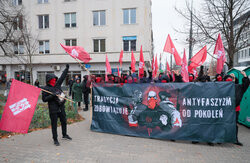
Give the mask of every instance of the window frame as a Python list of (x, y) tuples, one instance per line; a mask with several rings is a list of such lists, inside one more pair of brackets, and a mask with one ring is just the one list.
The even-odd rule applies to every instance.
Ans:
[[(99, 53), (106, 52), (106, 39), (104, 38), (96, 38), (98, 39), (93, 39), (93, 52), (95, 53)], [(96, 52), (95, 49), (95, 41), (98, 41), (98, 49)], [(102, 51), (101, 42), (103, 39), (104, 41), (104, 51)]]
[[(37, 0), (37, 3), (40, 4), (45, 4), (49, 3), (49, 0)], [(45, 2), (46, 1), (48, 2)]]
[(18, 41), (20, 42), (14, 42), (13, 48), (14, 50), (14, 54), (21, 55), (19, 54), (24, 54), (24, 42), (22, 41)]
[[(39, 40), (38, 42), (39, 46), (39, 50), (38, 48), (39, 51), (39, 54), (50, 54), (50, 47), (49, 40)], [(41, 47), (40, 43), (42, 42), (43, 43), (42, 47), (43, 45), (43, 51), (40, 51), (40, 45)], [(46, 50), (46, 43), (48, 43), (48, 50)], [(47, 52), (46, 53), (46, 51), (47, 51)]]
[[(49, 29), (49, 14), (46, 14), (42, 15), (38, 15), (38, 28), (40, 29)], [(45, 17), (47, 16), (48, 18), (48, 24), (46, 27), (45, 19), (46, 21)], [(42, 27), (40, 28), (40, 18), (42, 18)]]
[[(68, 46), (77, 46), (77, 39), (65, 39), (65, 45)], [(66, 41), (69, 41), (69, 45), (66, 44)], [(73, 45), (73, 41), (75, 41), (75, 45)]]
[[(106, 10), (94, 10), (96, 11), (92, 11), (93, 17), (93, 26), (101, 26), (105, 26), (106, 24)], [(101, 24), (101, 12), (105, 13), (104, 14), (104, 24)], [(95, 25), (95, 20), (94, 22), (95, 18), (94, 20), (95, 17), (95, 14), (93, 13), (97, 13), (97, 24)]]
[(23, 5), (22, 4), (22, 0), (12, 0), (12, 4), (15, 6)]
[[(127, 25), (132, 24), (136, 24), (137, 17), (136, 14), (137, 16), (136, 12), (136, 8), (126, 8), (124, 9), (123, 10), (123, 24)], [(131, 15), (132, 10), (135, 10), (135, 22), (132, 22), (132, 13)], [(128, 11), (128, 19), (127, 22), (129, 23), (125, 23), (125, 11)]]
[[(123, 45), (123, 51), (129, 52), (133, 51), (136, 51), (137, 45), (136, 47), (137, 41), (137, 36), (124, 36), (122, 37)], [(125, 48), (125, 43), (128, 43), (128, 50), (126, 49)], [(132, 46), (132, 41), (135, 41), (134, 46), (134, 48), (132, 47), (133, 45)], [(129, 38), (130, 37), (132, 38)]]
[[(76, 28), (77, 26), (76, 13), (77, 12), (72, 12), (68, 13), (64, 13), (64, 24), (65, 28)], [(69, 26), (66, 26), (66, 15), (69, 15)], [(71, 25), (74, 24), (73, 22), (72, 24), (72, 16), (74, 14), (75, 14), (75, 21), (75, 26), (73, 26)]]

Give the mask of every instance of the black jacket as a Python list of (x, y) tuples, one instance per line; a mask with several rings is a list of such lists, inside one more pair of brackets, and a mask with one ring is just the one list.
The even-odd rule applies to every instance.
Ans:
[(88, 81), (88, 75), (86, 75), (85, 74), (84, 79), (82, 83), (83, 88), (82, 91), (83, 94), (89, 94), (90, 92), (90, 81)]
[[(60, 103), (58, 97), (55, 95), (60, 94), (64, 91), (62, 91), (61, 86), (64, 80), (65, 79), (68, 72), (68, 68), (65, 68), (65, 69), (59, 79), (53, 74), (47, 74), (46, 77), (46, 86), (42, 88), (53, 93), (53, 95), (43, 91), (42, 96), (43, 103), (44, 102), (48, 102), (49, 111), (50, 115), (52, 113), (57, 113), (63, 111), (64, 111), (64, 103)], [(58, 79), (54, 87), (49, 84), (49, 81), (54, 78)]]
[(240, 105), (241, 99), (242, 99), (244, 94), (248, 88), (249, 84), (249, 79), (248, 77), (244, 77), (243, 79), (242, 77), (242, 84), (236, 84), (235, 87), (235, 91), (236, 103), (236, 107)]

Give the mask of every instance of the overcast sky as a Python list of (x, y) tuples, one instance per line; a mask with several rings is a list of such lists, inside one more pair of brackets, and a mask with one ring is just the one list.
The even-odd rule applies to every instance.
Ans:
[[(186, 41), (185, 41), (188, 37), (188, 35), (182, 34), (177, 32), (175, 29), (182, 30), (184, 30), (184, 28), (189, 28), (189, 22), (182, 17), (175, 9), (175, 7), (176, 7), (183, 10), (184, 9), (186, 5), (185, 0), (152, 0), (152, 20), (154, 43), (154, 53), (158, 54), (163, 52), (163, 50), (166, 40), (168, 34), (171, 34), (170, 35), (175, 46), (181, 57), (183, 56), (183, 51), (185, 47), (186, 51), (187, 59), (188, 57), (188, 45)], [(200, 5), (201, 0), (193, 0), (193, 7), (197, 9)], [(194, 48), (193, 55), (197, 52), (198, 52), (196, 48), (195, 50)], [(191, 3), (192, 0), (187, 1)]]

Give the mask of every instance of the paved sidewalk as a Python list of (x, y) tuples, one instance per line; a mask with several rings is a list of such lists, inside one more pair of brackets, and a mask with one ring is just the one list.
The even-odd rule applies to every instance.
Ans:
[(15, 162), (19, 163), (26, 162), (53, 162), (51, 163), (60, 162), (103, 162), (107, 163), (140, 162), (157, 163), (168, 162), (172, 163), (181, 162), (232, 162), (250, 162), (250, 129), (240, 125), (239, 132), (239, 137), (245, 146), (241, 147), (231, 144), (216, 145), (212, 147), (205, 144), (196, 144), (194, 145), (189, 142), (181, 141), (174, 142), (163, 140), (141, 138), (100, 133), (90, 131), (90, 111), (81, 113), (86, 119), (86, 120), (68, 126), (68, 133), (73, 139), (72, 141), (62, 140), (61, 137), (61, 128), (58, 128), (59, 138), (61, 145), (57, 147), (53, 145), (51, 129), (46, 129), (34, 132), (24, 135), (18, 135), (5, 139), (0, 139), (0, 162)]

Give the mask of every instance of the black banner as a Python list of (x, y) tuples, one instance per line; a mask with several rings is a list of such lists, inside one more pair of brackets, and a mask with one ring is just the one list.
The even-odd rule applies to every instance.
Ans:
[(101, 84), (103, 85), (94, 84), (92, 97), (93, 113), (91, 128), (94, 131), (126, 135), (164, 139), (179, 140), (186, 140), (204, 142), (220, 143), (225, 142), (236, 142), (235, 93), (234, 83), (230, 82), (208, 82), (206, 83), (165, 83), (143, 84)]

